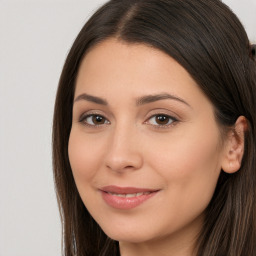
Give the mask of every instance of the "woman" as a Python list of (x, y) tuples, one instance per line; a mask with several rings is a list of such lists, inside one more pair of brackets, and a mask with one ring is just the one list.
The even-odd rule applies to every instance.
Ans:
[(255, 191), (256, 185), (255, 163), (256, 81), (255, 51), (249, 42), (244, 29), (234, 14), (221, 1), (189, 0), (182, 1), (172, 0), (112, 0), (99, 9), (83, 27), (71, 49), (63, 69), (56, 98), (53, 133), (53, 161), (57, 195), (63, 224), (64, 255), (118, 255), (127, 256), (131, 255), (220, 256), (256, 255)]

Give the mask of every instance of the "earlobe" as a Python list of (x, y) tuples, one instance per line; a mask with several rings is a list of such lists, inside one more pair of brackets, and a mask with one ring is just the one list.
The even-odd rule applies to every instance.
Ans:
[(228, 134), (228, 135), (224, 151), (224, 156), (222, 164), (222, 170), (227, 173), (232, 173), (236, 172), (240, 169), (243, 156), (244, 152), (244, 135), (248, 128), (246, 119), (244, 116), (240, 116), (237, 120), (234, 127)]

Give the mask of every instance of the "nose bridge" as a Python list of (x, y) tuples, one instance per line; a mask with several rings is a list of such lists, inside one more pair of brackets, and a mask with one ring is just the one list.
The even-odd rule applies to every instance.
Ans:
[(138, 130), (135, 125), (128, 125), (125, 121), (116, 125), (111, 132), (109, 137), (107, 153), (106, 158), (106, 166), (112, 170), (118, 172), (122, 172), (125, 170), (135, 170), (140, 168), (142, 164), (142, 156), (139, 145), (138, 141), (139, 137)]

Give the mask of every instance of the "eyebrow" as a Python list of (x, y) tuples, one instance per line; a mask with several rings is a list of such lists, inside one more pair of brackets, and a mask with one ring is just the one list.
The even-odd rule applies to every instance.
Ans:
[(105, 99), (95, 96), (89, 95), (84, 93), (82, 94), (77, 97), (76, 98), (74, 101), (75, 102), (82, 100), (84, 100), (98, 104), (103, 105), (108, 105), (107, 101)]
[[(177, 101), (182, 103), (192, 108), (186, 101), (181, 98), (171, 94), (165, 93), (160, 93), (162, 94), (149, 95), (143, 96), (136, 99), (136, 105), (139, 106), (155, 102), (157, 101), (169, 99)], [(83, 93), (75, 98), (74, 102), (76, 102), (82, 100), (88, 101), (91, 102), (102, 105), (108, 105), (107, 99), (106, 101), (105, 99), (95, 96), (89, 95), (85, 93)]]
[(138, 106), (139, 106), (150, 103), (162, 100), (169, 99), (181, 102), (190, 107), (191, 107), (186, 101), (181, 98), (171, 94), (165, 93), (161, 93), (163, 94), (150, 95), (144, 96), (137, 99), (136, 104)]

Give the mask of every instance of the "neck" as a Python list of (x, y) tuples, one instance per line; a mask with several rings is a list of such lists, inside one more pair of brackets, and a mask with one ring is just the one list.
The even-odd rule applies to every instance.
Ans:
[(163, 256), (168, 256), (172, 255), (179, 256), (196, 256), (193, 252), (193, 246), (189, 245), (177, 245), (173, 246), (169, 243), (168, 245), (162, 245), (151, 242), (149, 245), (148, 243), (142, 244), (134, 244), (120, 243), (120, 250), (121, 256), (156, 256), (154, 255)]

